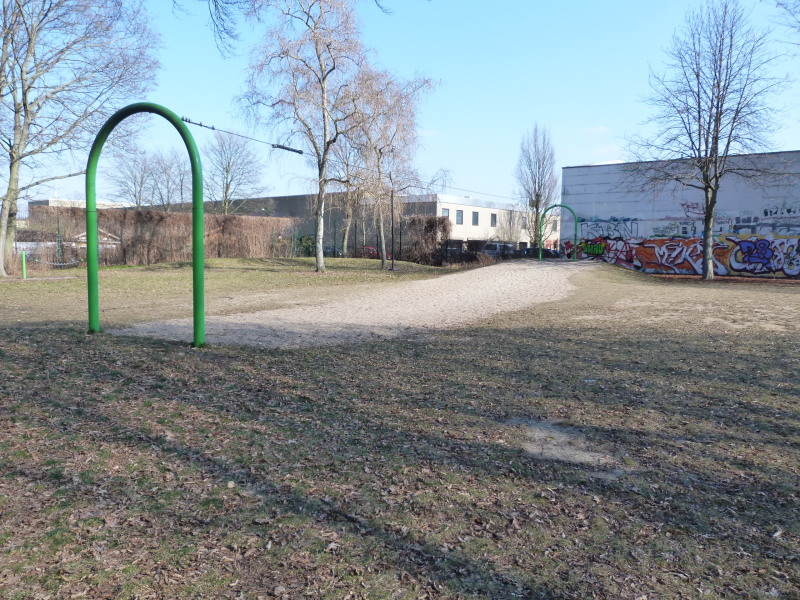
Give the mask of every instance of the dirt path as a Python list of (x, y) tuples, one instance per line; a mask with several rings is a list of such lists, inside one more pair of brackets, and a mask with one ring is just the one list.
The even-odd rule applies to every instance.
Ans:
[[(512, 261), (478, 269), (456, 273), (432, 279), (358, 289), (335, 300), (313, 300), (298, 306), (206, 318), (206, 339), (209, 344), (246, 345), (275, 348), (338, 344), (343, 342), (372, 341), (412, 335), (435, 329), (451, 329), (474, 324), (499, 313), (519, 310), (538, 303), (555, 301), (565, 298), (573, 288), (569, 280), (575, 273), (597, 267), (592, 263), (575, 263), (564, 261)], [(177, 341), (192, 340), (192, 319), (177, 319), (168, 321), (144, 323), (125, 328), (113, 329), (111, 333), (152, 337)]]

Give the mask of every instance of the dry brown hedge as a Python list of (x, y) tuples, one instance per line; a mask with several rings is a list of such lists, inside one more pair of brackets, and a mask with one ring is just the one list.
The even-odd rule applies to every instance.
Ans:
[(416, 215), (406, 218), (405, 234), (407, 242), (403, 250), (403, 259), (426, 265), (441, 264), (441, 240), (450, 239), (451, 225), (448, 217)]
[[(120, 264), (140, 265), (191, 260), (192, 215), (188, 213), (171, 213), (147, 210), (143, 211), (112, 209), (97, 210), (100, 235), (100, 265)], [(290, 255), (292, 230), (296, 220), (285, 218), (206, 214), (204, 219), (205, 237), (205, 258), (261, 258), (286, 257)], [(78, 246), (78, 255), (85, 256), (79, 236), (85, 231), (85, 210), (81, 208), (31, 207), (29, 229), (42, 232), (59, 230), (66, 246)]]

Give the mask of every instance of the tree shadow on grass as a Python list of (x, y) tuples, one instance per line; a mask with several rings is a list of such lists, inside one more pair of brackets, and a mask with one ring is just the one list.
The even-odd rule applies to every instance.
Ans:
[[(594, 381), (638, 377), (650, 382), (623, 399), (617, 391), (576, 384), (596, 361), (593, 348), (570, 341), (571, 365), (537, 364), (537, 374), (526, 372), (533, 330), (503, 336), (490, 362), (483, 346), (453, 348), (449, 338), (320, 350), (256, 352), (232, 348), (192, 350), (182, 345), (106, 338), (99, 344), (75, 331), (35, 329), (2, 336), (0, 364), (14, 378), (3, 380), (9, 394), (45, 415), (40, 425), (65, 438), (80, 435), (114, 444), (126, 444), (174, 458), (224, 481), (233, 480), (256, 493), (266, 507), (303, 516), (350, 533), (399, 570), (442, 587), (439, 594), (476, 594), (480, 597), (572, 597), (603, 585), (565, 581), (538, 584), (536, 574), (497, 565), (472, 553), (451, 548), (445, 551), (410, 524), (407, 534), (397, 533), (396, 521), (406, 505), (395, 507), (384, 517), (380, 490), (391, 483), (389, 475), (406, 466), (417, 478), (428, 469), (438, 476), (429, 488), (440, 491), (441, 498), (431, 500), (434, 513), (507, 519), (505, 505), (477, 508), (473, 501), (445, 491), (463, 476), (489, 485), (552, 495), (551, 489), (562, 489), (563, 502), (589, 512), (576, 496), (595, 496), (631, 516), (631, 523), (598, 537), (630, 536), (630, 527), (662, 526), (694, 550), (705, 540), (729, 555), (739, 550), (758, 555), (755, 563), (785, 570), (791, 567), (792, 541), (773, 536), (776, 524), (789, 532), (797, 521), (795, 469), (736, 459), (719, 450), (695, 462), (681, 460), (685, 441), (746, 444), (755, 439), (743, 424), (773, 416), (766, 407), (732, 405), (722, 392), (709, 392), (702, 402), (687, 402), (675, 394), (676, 370), (650, 364), (614, 363)], [(612, 448), (622, 448), (635, 460), (630, 477), (597, 479), (578, 466), (534, 459), (518, 447), (501, 444), (490, 434), (513, 417), (548, 419), (564, 407), (557, 395), (567, 397), (566, 409), (585, 411), (566, 420), (589, 439)], [(214, 450), (213, 439), (183, 443), (154, 432), (127, 414), (115, 414), (147, 403), (185, 407), (243, 433), (234, 450)], [(685, 421), (706, 423), (697, 433), (646, 428), (646, 417), (656, 414), (678, 425)], [(338, 469), (337, 486), (351, 478), (356, 488), (350, 497), (326, 491), (325, 469)], [(249, 463), (253, 454), (275, 446), (280, 469), (274, 470)], [(706, 413), (721, 406), (729, 412), (744, 411), (726, 428)], [(291, 475), (291, 460), (309, 475), (294, 483), (277, 476)], [(537, 512), (515, 517), (522, 528), (536, 528)], [(497, 332), (474, 330), (467, 337), (498, 342)], [(687, 354), (704, 349), (702, 340), (680, 340)], [(590, 555), (572, 569), (593, 575)], [(796, 443), (769, 442), (796, 455)], [(355, 472), (363, 467), (379, 471), (374, 480)], [(462, 378), (486, 383), (470, 393)], [(564, 384), (556, 395), (544, 388), (557, 380)], [(793, 436), (790, 422), (779, 433)], [(460, 369), (450, 364), (456, 355), (462, 362)], [(465, 393), (459, 398), (449, 393), (454, 387)], [(279, 449), (272, 441), (293, 442)], [(641, 412), (634, 424), (624, 419)], [(618, 513), (600, 513), (607, 518), (620, 518)], [(175, 417), (183, 426), (192, 419)], [(35, 479), (35, 471), (20, 474)]]
[[(174, 394), (179, 404), (192, 402), (181, 385), (174, 389), (161, 377), (136, 378), (136, 370), (147, 357), (139, 353), (122, 356), (129, 349), (123, 344), (117, 344), (109, 356), (91, 349), (84, 355), (88, 360), (79, 362), (63, 358), (55, 331), (40, 331), (39, 344), (48, 338), (54, 344), (33, 349), (27, 360), (20, 361), (15, 346), (27, 343), (19, 336), (6, 345), (0, 359), (14, 377), (5, 383), (22, 383), (31, 395), (19, 399), (17, 415), (35, 409), (36, 415), (31, 414), (30, 426), (47, 431), (45, 438), (59, 440), (55, 445), (80, 448), (82, 442), (132, 448), (148, 453), (157, 464), (160, 456), (169, 457), (218, 480), (221, 484), (231, 481), (255, 494), (262, 504), (262, 509), (290, 513), (361, 538), (364, 548), (374, 547), (380, 555), (395, 561), (390, 570), (398, 575), (408, 573), (424, 587), (430, 585), (433, 595), (469, 594), (475, 597), (498, 598), (530, 597), (555, 599), (568, 597), (517, 573), (506, 573), (455, 549), (446, 550), (421, 535), (400, 535), (370, 507), (364, 512), (357, 502), (348, 506), (320, 492), (310, 492), (298, 486), (273, 480), (268, 472), (262, 473), (214, 454), (212, 449), (185, 445), (162, 436), (154, 435), (114, 412), (113, 405), (121, 409), (125, 403), (99, 397), (97, 393), (116, 381), (118, 387), (134, 387), (140, 400), (158, 402)], [(101, 486), (50, 474), (41, 464), (5, 469), (4, 475), (54, 492), (59, 491), (62, 497), (93, 495), (101, 487), (103, 502), (126, 507), (129, 512), (148, 512), (150, 504), (144, 501), (130, 505), (130, 499), (138, 495), (123, 484)], [(35, 381), (42, 376), (61, 379), (57, 385), (38, 390)], [(247, 530), (250, 523), (246, 514), (240, 519), (228, 517), (224, 524), (235, 522)], [(175, 351), (160, 344), (152, 344), (148, 351), (155, 353)], [(17, 396), (20, 390), (15, 384), (8, 391)], [(74, 333), (68, 336), (73, 342), (82, 338)], [(252, 422), (252, 415), (247, 414), (243, 422)], [(204, 527), (213, 527), (215, 522), (212, 518)], [(168, 506), (162, 518), (170, 518)], [(105, 363), (91, 362), (105, 358)]]
[[(53, 401), (44, 404), (50, 414), (56, 432), (93, 431), (89, 435), (94, 443), (134, 445), (155, 453), (179, 460), (188, 468), (196, 469), (217, 479), (221, 485), (231, 481), (259, 498), (261, 511), (279, 511), (309, 518), (327, 528), (348, 532), (358, 537), (368, 546), (381, 548), (380, 553), (389, 555), (396, 561), (390, 568), (398, 574), (407, 573), (440, 593), (470, 594), (475, 597), (496, 598), (527, 598), (558, 599), (571, 597), (536, 584), (534, 578), (522, 578), (495, 570), (490, 564), (453, 550), (443, 552), (441, 546), (428, 542), (420, 535), (401, 536), (391, 528), (391, 524), (380, 519), (362, 516), (359, 505), (346, 506), (326, 496), (311, 494), (295, 486), (271, 481), (229, 462), (210, 455), (207, 450), (178, 445), (162, 437), (152, 437), (139, 431), (119, 427), (111, 418), (87, 408), (77, 411)], [(92, 493), (92, 485), (65, 481), (37, 469), (12, 469), (5, 472), (6, 478), (19, 477), (31, 484), (60, 491), (62, 498)], [(231, 515), (226, 515), (226, 520), (208, 519), (202, 522), (205, 529), (231, 525)], [(124, 503), (128, 511), (145, 513), (152, 509), (150, 503), (134, 504)], [(251, 525), (245, 513), (240, 520), (233, 517), (245, 530)], [(124, 487), (117, 490), (120, 499), (131, 496)], [(104, 501), (108, 502), (110, 489), (104, 490)], [(168, 508), (163, 517), (169, 519), (171, 514)]]

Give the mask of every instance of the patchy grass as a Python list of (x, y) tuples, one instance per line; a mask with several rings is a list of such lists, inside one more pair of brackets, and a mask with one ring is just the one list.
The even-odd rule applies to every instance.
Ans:
[[(492, 319), (479, 327), (393, 342), (285, 351), (216, 347), (196, 351), (179, 344), (83, 333), (83, 297), (69, 291), (73, 280), (48, 280), (52, 294), (35, 293), (24, 316), (3, 311), (0, 344), (0, 595), (4, 598), (399, 598), (797, 598), (800, 594), (800, 458), (799, 287), (668, 281), (606, 268), (581, 274), (572, 298)], [(321, 277), (289, 267), (277, 273), (241, 265), (211, 267), (208, 286), (255, 305), (288, 301), (298, 294), (346, 294), (350, 285), (385, 285), (395, 275), (359, 270)], [(131, 305), (117, 322), (174, 315), (184, 284), (163, 290), (176, 268), (104, 270), (100, 288)], [(526, 449), (536, 424), (556, 443), (562, 435), (601, 460), (576, 460)], [(1, 307), (21, 302), (32, 281), (0, 284)], [(289, 291), (270, 300), (258, 297), (267, 284)], [(140, 301), (130, 290), (148, 289)]]
[[(206, 314), (219, 315), (269, 309), (304, 300), (311, 295), (317, 298), (334, 297), (352, 286), (370, 285), (437, 276), (443, 273), (441, 269), (408, 263), (397, 263), (401, 268), (397, 271), (381, 270), (379, 260), (332, 258), (326, 259), (327, 272), (323, 274), (314, 273), (314, 258), (291, 259), (209, 259), (205, 260)], [(122, 266), (101, 268), (99, 274), (100, 307), (103, 326), (123, 325), (152, 320), (156, 314), (159, 318), (175, 318), (192, 315), (192, 263), (170, 263), (139, 267)], [(35, 271), (28, 280), (0, 279), (0, 324), (46, 323), (70, 321), (83, 322), (87, 320), (87, 286), (85, 269)]]

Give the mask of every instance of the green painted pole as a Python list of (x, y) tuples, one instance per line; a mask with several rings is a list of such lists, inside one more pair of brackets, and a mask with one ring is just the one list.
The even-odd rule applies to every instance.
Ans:
[(193, 284), (193, 317), (194, 333), (193, 346), (200, 347), (205, 344), (204, 291), (204, 222), (202, 168), (199, 151), (187, 126), (175, 113), (160, 105), (152, 103), (135, 103), (121, 109), (111, 116), (98, 133), (90, 151), (86, 171), (87, 272), (88, 293), (89, 333), (100, 332), (99, 288), (98, 281), (99, 262), (98, 257), (98, 233), (96, 203), (96, 175), (99, 158), (104, 144), (115, 127), (126, 118), (132, 115), (144, 112), (160, 115), (174, 126), (183, 140), (189, 154), (192, 177), (192, 212)]
[(26, 279), (27, 278), (26, 257), (26, 253), (24, 250), (21, 254), (22, 279)]

